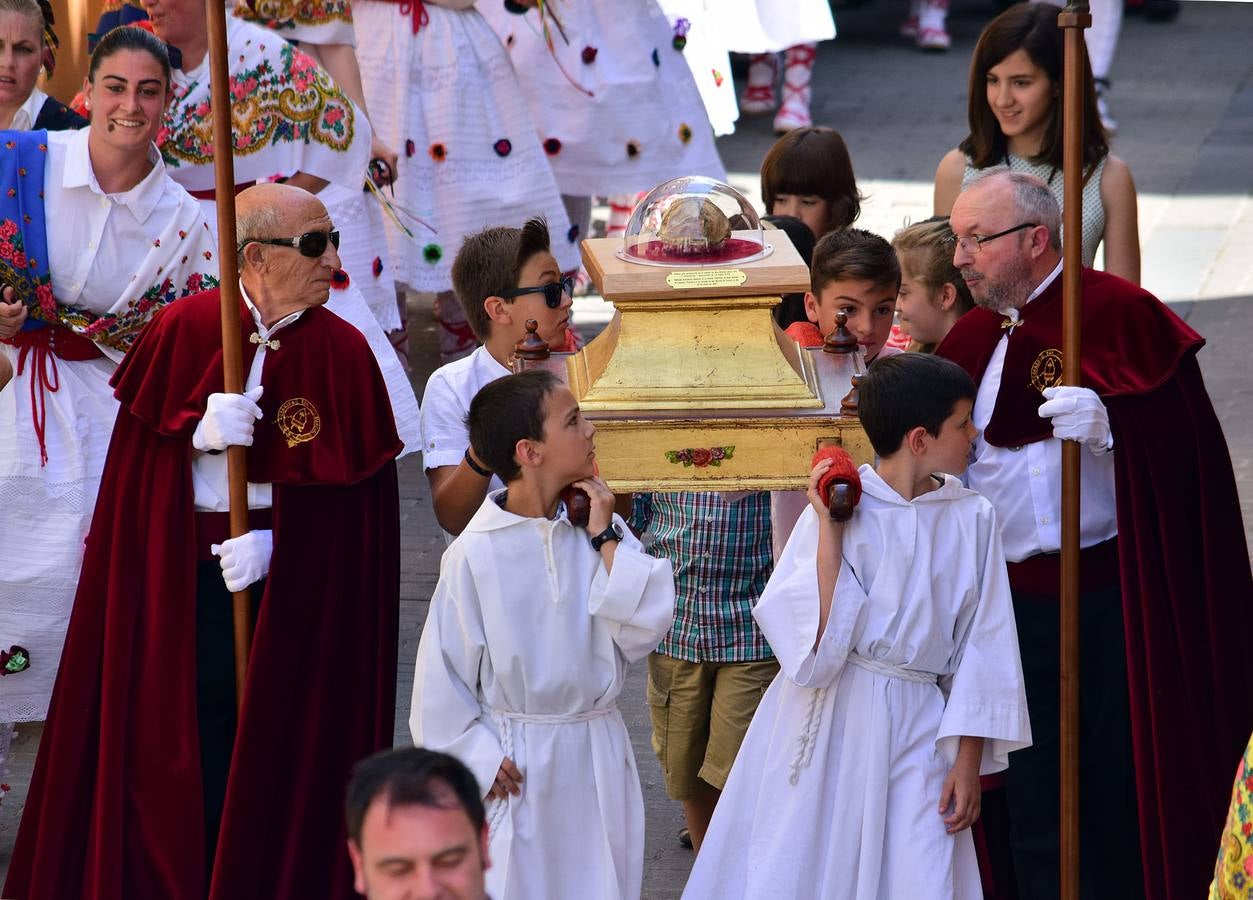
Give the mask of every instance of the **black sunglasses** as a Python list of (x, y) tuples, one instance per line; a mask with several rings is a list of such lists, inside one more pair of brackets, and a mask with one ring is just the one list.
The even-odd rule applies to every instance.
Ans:
[(311, 231), (292, 238), (251, 239), (240, 243), (239, 251), (249, 243), (255, 243), (296, 248), (304, 256), (310, 258), (318, 258), (325, 252), (328, 242), (338, 250), (340, 243), (340, 233), (336, 230), (328, 232), (322, 231)]
[(543, 285), (528, 287), (522, 287), (505, 291), (500, 294), (501, 299), (511, 299), (531, 293), (542, 293), (547, 307), (551, 309), (556, 309), (561, 305), (563, 296), (572, 296), (574, 277), (570, 275), (563, 275), (560, 280)]

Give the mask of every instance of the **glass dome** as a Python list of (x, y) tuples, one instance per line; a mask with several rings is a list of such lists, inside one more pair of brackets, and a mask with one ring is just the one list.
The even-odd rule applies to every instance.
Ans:
[(746, 262), (764, 257), (773, 250), (766, 242), (758, 215), (743, 195), (725, 183), (701, 176), (685, 176), (668, 181), (651, 190), (636, 206), (628, 223), (619, 257), (629, 262), (666, 267), (692, 267)]

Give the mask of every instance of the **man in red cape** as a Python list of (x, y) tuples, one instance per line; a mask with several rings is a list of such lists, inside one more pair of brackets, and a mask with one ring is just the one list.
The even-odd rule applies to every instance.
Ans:
[(1028, 175), (1002, 173), (978, 181), (958, 198), (950, 218), (958, 243), (954, 257), (978, 304), (952, 330), (936, 352), (961, 364), (980, 383), (973, 418), (982, 431), (969, 472), (970, 486), (986, 495), (997, 509), (1010, 572), (1035, 745), (1012, 755), (1006, 779), (1010, 842), (1020, 898), (1058, 897), (1058, 598), (1060, 587), (1060, 438), (1083, 442), (1081, 493), (1081, 876), (1083, 897), (1179, 900), (1205, 895), (1231, 778), (1253, 718), (1253, 670), (1246, 661), (1253, 638), (1253, 584), (1229, 453), (1196, 361), (1204, 340), (1150, 294), (1117, 277), (1087, 269), (1082, 272), (1082, 387), (1061, 387), (1060, 211), (1046, 184)]
[[(238, 196), (245, 395), (223, 394), (218, 292), (191, 296), (158, 314), (113, 378), (121, 408), (107, 459), (62, 662), (3, 896), (17, 898), (348, 898), (355, 895), (339, 804), (354, 761), (392, 744), (399, 584), (398, 492), (394, 459), (401, 448), (383, 380), (362, 333), (323, 308), (338, 259), (327, 210), (312, 194), (285, 185), (259, 185)], [(235, 718), (229, 593), (252, 583), (255, 629), (241, 715)], [(252, 532), (227, 542), (224, 446), (247, 444)]]

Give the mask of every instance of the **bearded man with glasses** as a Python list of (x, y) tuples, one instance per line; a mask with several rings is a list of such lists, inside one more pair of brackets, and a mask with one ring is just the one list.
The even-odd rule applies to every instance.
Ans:
[(1006, 779), (1009, 837), (1019, 897), (1058, 897), (1058, 776), (1061, 440), (1083, 443), (1080, 485), (1080, 808), (1083, 895), (1104, 898), (1185, 898), (1203, 892), (1213, 870), (1213, 846), (1222, 827), (1230, 770), (1239, 761), (1253, 714), (1253, 669), (1247, 662), (1253, 627), (1248, 610), (1253, 584), (1230, 457), (1196, 360), (1205, 340), (1152, 295), (1118, 276), (1082, 269), (1082, 387), (1061, 386), (1061, 237), (1058, 204), (1044, 181), (1021, 173), (995, 173), (971, 185), (955, 202), (949, 222), (957, 238), (954, 259), (978, 306), (959, 320), (935, 352), (961, 364), (979, 384), (972, 420), (979, 430), (967, 482), (992, 502), (998, 515), (1013, 595), (1034, 745), (1011, 755)]
[[(40, 897), (354, 897), (344, 822), (325, 802), (343, 792), (353, 761), (392, 745), (399, 594), (399, 514), (395, 459), (401, 448), (385, 383), (368, 342), (357, 329), (324, 308), (339, 261), (333, 224), (319, 199), (291, 185), (262, 184), (237, 196), (245, 394), (223, 394), (219, 292), (188, 297), (158, 314), (119, 367), (113, 382), (121, 407), (105, 467), (61, 669), (14, 858), (43, 879)], [(251, 588), (255, 627), (241, 719), (236, 720), (231, 592)], [(247, 446), (249, 532), (228, 540), (226, 447)]]

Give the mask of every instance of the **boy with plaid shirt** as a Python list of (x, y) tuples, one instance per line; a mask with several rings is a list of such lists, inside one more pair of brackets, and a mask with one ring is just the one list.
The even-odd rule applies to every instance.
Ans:
[(722, 788), (761, 697), (780, 669), (751, 612), (772, 571), (770, 493), (682, 493), (636, 494), (631, 524), (653, 555), (672, 561), (676, 592), (675, 617), (670, 632), (649, 659), (648, 700), (653, 728), (652, 745), (661, 763), (669, 796), (681, 802), (694, 848), (698, 852)]

